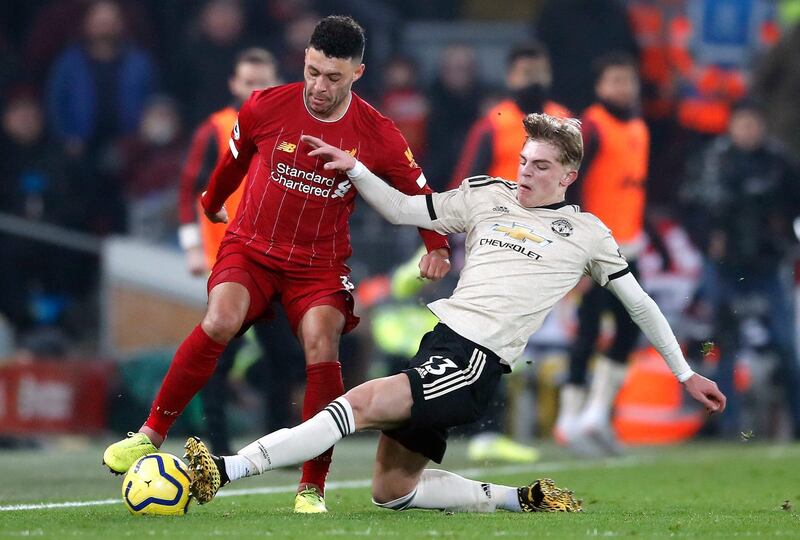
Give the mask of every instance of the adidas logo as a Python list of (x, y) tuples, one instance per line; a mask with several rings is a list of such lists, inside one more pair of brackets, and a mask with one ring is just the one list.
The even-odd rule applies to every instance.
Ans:
[(297, 145), (284, 141), (277, 146), (277, 149), (288, 153), (293, 153), (296, 149)]
[(509, 213), (509, 209), (507, 207), (503, 206), (497, 206), (492, 209), (493, 212)]

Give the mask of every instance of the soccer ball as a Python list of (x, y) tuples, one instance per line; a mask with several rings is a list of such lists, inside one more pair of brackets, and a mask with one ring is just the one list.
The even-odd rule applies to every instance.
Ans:
[(190, 480), (189, 469), (180, 459), (173, 455), (166, 453), (154, 453), (143, 457), (134, 463), (125, 476), (122, 485), (122, 495), (124, 504), (132, 514), (141, 515), (183, 515), (187, 512), (190, 499), (189, 488)]

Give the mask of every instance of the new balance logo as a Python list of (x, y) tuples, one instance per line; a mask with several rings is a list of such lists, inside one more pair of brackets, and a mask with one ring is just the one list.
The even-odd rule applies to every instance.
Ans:
[(296, 150), (297, 146), (296, 144), (288, 143), (290, 142), (282, 141), (277, 147), (277, 149), (288, 153), (292, 153)]
[(332, 197), (335, 198), (344, 197), (349, 190), (353, 186), (349, 180), (345, 180), (338, 185)]

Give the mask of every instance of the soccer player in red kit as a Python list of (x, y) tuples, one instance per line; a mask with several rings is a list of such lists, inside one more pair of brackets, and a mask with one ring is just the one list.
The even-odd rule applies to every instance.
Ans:
[[(304, 83), (288, 84), (256, 92), (243, 104), (229, 141), (229, 152), (219, 161), (201, 202), (208, 218), (216, 223), (229, 221), (224, 202), (247, 174), (247, 182), (236, 216), (232, 217), (208, 282), (209, 300), (205, 317), (179, 347), (147, 419), (139, 432), (107, 448), (103, 461), (115, 472), (125, 472), (140, 456), (157, 451), (177, 416), (210, 377), (219, 355), (230, 340), (256, 320), (268, 316), (270, 300), (279, 298), (306, 357), (307, 385), (302, 418), (309, 419), (344, 391), (338, 355), (339, 337), (356, 326), (347, 260), (351, 253), (348, 219), (354, 208), (355, 191), (346, 174), (324, 169), (324, 162), (309, 155), (300, 138), (308, 133), (346, 149), (397, 188), (409, 195), (431, 192), (405, 141), (395, 125), (351, 91), (351, 85), (363, 75), (364, 30), (350, 17), (330, 16), (318, 22), (305, 53)], [(331, 448), (316, 459), (305, 463), (295, 503), (295, 512), (325, 512), (324, 487), (332, 453)], [(420, 261), (420, 275), (431, 279), (441, 279), (449, 269), (449, 250), (445, 236), (420, 230), (428, 252)]]

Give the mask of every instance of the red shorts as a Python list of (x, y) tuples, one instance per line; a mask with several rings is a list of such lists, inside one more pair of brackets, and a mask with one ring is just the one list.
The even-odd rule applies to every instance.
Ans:
[(235, 242), (223, 242), (218, 252), (216, 261), (208, 280), (207, 289), (209, 293), (218, 284), (229, 282), (239, 283), (249, 290), (250, 306), (240, 333), (244, 333), (256, 320), (272, 318), (271, 301), (280, 300), (295, 335), (303, 315), (313, 306), (330, 305), (342, 312), (345, 318), (345, 324), (342, 333), (346, 334), (355, 328), (360, 320), (353, 312), (354, 300), (350, 292), (354, 287), (349, 279), (350, 269), (346, 264), (336, 264), (331, 267), (304, 267), (282, 264), (252, 249)]

